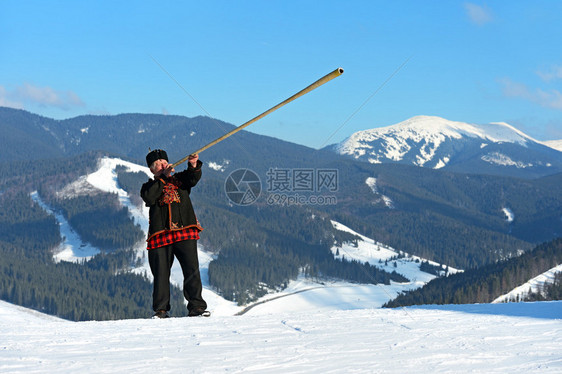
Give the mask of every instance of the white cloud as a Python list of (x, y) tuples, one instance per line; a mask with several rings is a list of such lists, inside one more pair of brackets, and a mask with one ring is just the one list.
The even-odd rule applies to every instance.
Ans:
[(504, 78), (499, 80), (500, 85), (502, 85), (502, 91), (505, 96), (512, 97), (520, 97), (528, 99), (531, 97), (529, 90), (526, 85), (519, 83), (515, 82), (508, 78)]
[(560, 110), (562, 110), (562, 93), (556, 89), (552, 89), (547, 91), (540, 89), (531, 89), (525, 85), (517, 82), (515, 82), (508, 78), (505, 78), (498, 81), (502, 87), (503, 94), (508, 97), (518, 97), (535, 103), (545, 107)]
[(0, 86), (0, 105), (20, 109), (22, 109), (29, 105), (33, 106), (50, 107), (54, 107), (65, 110), (68, 110), (74, 107), (80, 107), (85, 105), (78, 95), (72, 91), (62, 91), (56, 90), (50, 87), (40, 87), (25, 83), (10, 91), (6, 90), (4, 86)]
[(13, 108), (18, 109), (23, 109), (23, 103), (14, 100), (10, 98), (10, 96), (6, 90), (4, 86), (0, 86), (0, 106)]
[(479, 26), (481, 26), (492, 21), (493, 19), (491, 11), (485, 6), (480, 6), (473, 3), (464, 3), (464, 7), (468, 17), (471, 22)]
[(562, 79), (562, 66), (553, 66), (547, 71), (537, 71), (537, 75), (544, 81), (546, 82), (550, 82), (557, 79)]
[(540, 89), (536, 89), (536, 94), (537, 102), (543, 106), (556, 109), (562, 110), (562, 94), (559, 90), (552, 89), (548, 91), (544, 91)]

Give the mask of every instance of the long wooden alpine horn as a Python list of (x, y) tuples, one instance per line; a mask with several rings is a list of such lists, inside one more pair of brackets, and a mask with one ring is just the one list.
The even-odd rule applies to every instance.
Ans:
[(189, 159), (189, 156), (193, 154), (198, 154), (207, 149), (227, 138), (246, 127), (292, 101), (304, 95), (318, 87), (339, 76), (345, 71), (340, 67), (331, 72), (297, 93), (280, 103), (259, 115), (213, 141), (201, 148), (195, 151), (170, 166), (175, 167)]

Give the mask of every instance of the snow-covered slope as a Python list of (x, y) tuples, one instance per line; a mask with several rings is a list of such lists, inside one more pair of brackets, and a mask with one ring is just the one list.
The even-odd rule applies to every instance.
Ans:
[(74, 230), (64, 216), (64, 215), (47, 205), (40, 197), (37, 191), (31, 192), (31, 198), (48, 213), (54, 216), (58, 223), (61, 237), (62, 240), (60, 245), (54, 249), (54, 253), (53, 258), (55, 262), (63, 261), (72, 262), (77, 262), (81, 260), (88, 260), (100, 252), (99, 249), (94, 247), (87, 242), (83, 242), (78, 234)]
[(562, 265), (559, 265), (543, 273), (528, 281), (522, 285), (517, 287), (508, 293), (500, 296), (493, 301), (493, 303), (510, 302), (518, 302), (525, 299), (528, 294), (533, 293), (543, 293), (545, 285), (554, 283), (555, 274), (562, 272)]
[(368, 263), (388, 272), (395, 271), (409, 279), (415, 284), (420, 287), (436, 277), (435, 276), (419, 270), (421, 261), (427, 261), (432, 265), (441, 267), (444, 275), (454, 274), (460, 270), (454, 268), (421, 258), (417, 256), (411, 256), (395, 249), (382, 243), (377, 242), (354, 231), (348, 227), (332, 220), (332, 224), (336, 230), (343, 231), (358, 237), (358, 239), (352, 243), (344, 243), (341, 245), (335, 245), (331, 249), (335, 257), (340, 259), (355, 260), (364, 263)]
[(546, 174), (557, 172), (562, 165), (562, 155), (506, 123), (495, 123), (480, 125), (452, 121), (433, 116), (416, 116), (395, 125), (356, 132), (342, 142), (332, 147), (337, 153), (372, 163), (397, 162), (432, 168), (441, 168), (455, 166), (478, 170), (480, 165), (486, 165), (488, 171), (498, 169), (498, 173), (508, 167), (516, 170), (510, 172), (522, 173), (528, 169), (532, 169), (533, 173)]
[[(351, 259), (377, 266), (389, 272), (395, 271), (409, 279), (406, 283), (393, 283), (389, 285), (357, 284), (335, 280), (313, 280), (302, 277), (289, 283), (286, 289), (266, 295), (248, 307), (244, 308), (224, 299), (213, 290), (208, 281), (208, 267), (213, 258), (200, 244), (199, 251), (200, 269), (204, 288), (203, 295), (215, 315), (231, 315), (239, 313), (259, 314), (294, 311), (345, 310), (367, 308), (378, 308), (401, 292), (421, 287), (436, 276), (420, 271), (420, 258), (409, 256), (385, 264), (386, 260), (399, 256), (398, 251), (359, 234), (347, 227), (336, 222), (332, 222), (334, 229), (350, 233), (361, 239), (354, 243), (344, 243), (331, 249), (335, 257)], [(140, 171), (150, 175), (148, 168), (118, 159), (105, 157), (100, 160), (98, 170), (91, 174), (83, 176), (67, 186), (59, 193), (74, 196), (86, 193), (90, 194), (100, 191), (116, 193), (122, 205), (127, 207), (132, 217), (146, 234), (148, 228), (148, 209), (144, 206), (140, 208), (132, 203), (127, 192), (120, 188), (117, 181), (116, 167), (120, 165), (134, 172)], [(72, 261), (77, 262), (88, 259), (97, 253), (97, 249), (82, 240), (72, 229), (62, 215), (57, 214), (41, 200), (36, 192), (31, 196), (49, 213), (54, 215), (61, 226), (61, 235), (64, 241), (54, 255), (55, 260)], [(139, 258), (143, 260), (141, 266), (130, 271), (151, 276), (146, 254), (146, 244), (143, 239), (135, 248)], [(171, 281), (181, 287), (183, 278), (179, 264), (175, 262), (172, 270)], [(449, 273), (457, 270), (449, 268)]]
[(232, 316), (204, 318), (173, 318), (165, 320), (135, 320), (75, 322), (59, 320), (0, 301), (0, 372), (8, 374), (59, 373), (211, 373), (419, 373), (562, 373), (562, 358), (560, 348), (562, 344), (562, 302), (426, 306), (397, 309), (368, 309), (348, 311)]
[[(287, 312), (350, 310), (370, 308), (379, 308), (387, 302), (404, 292), (422, 287), (436, 276), (420, 270), (420, 262), (425, 260), (416, 256), (408, 256), (390, 247), (366, 237), (335, 221), (331, 221), (334, 229), (352, 234), (359, 239), (352, 242), (348, 242), (332, 246), (331, 250), (335, 258), (368, 263), (390, 273), (394, 271), (408, 278), (408, 282), (400, 283), (391, 281), (389, 285), (380, 284), (358, 284), (335, 280), (320, 280), (316, 281), (302, 277), (290, 282), (287, 288), (279, 292), (272, 293), (265, 296), (241, 310), (238, 314), (247, 314), (254, 315)], [(447, 269), (449, 274), (460, 271), (450, 267), (442, 266), (444, 276)], [(439, 264), (429, 261), (432, 265), (441, 266)]]

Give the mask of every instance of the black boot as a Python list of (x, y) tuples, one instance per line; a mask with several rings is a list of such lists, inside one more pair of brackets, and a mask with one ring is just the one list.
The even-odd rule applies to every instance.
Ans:
[(165, 318), (169, 318), (167, 311), (163, 310), (159, 310), (157, 311), (156, 311), (152, 318), (155, 319), (161, 318), (159, 319)]
[(202, 308), (197, 308), (190, 310), (188, 314), (188, 317), (195, 317), (199, 316), (208, 317), (211, 315), (211, 312)]

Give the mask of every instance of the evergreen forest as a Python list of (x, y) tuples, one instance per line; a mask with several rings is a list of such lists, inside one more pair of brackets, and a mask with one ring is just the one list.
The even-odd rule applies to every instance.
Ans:
[[(422, 288), (402, 294), (385, 304), (385, 307), (395, 307), (412, 305), (435, 304), (456, 304), (489, 303), (500, 296), (523, 284), (533, 278), (562, 263), (562, 237), (552, 241), (541, 244), (532, 250), (517, 257), (450, 275), (446, 277), (437, 278), (431, 281)], [(558, 275), (557, 280), (552, 286), (548, 286), (545, 295), (531, 295), (529, 299), (560, 300), (560, 275)]]

